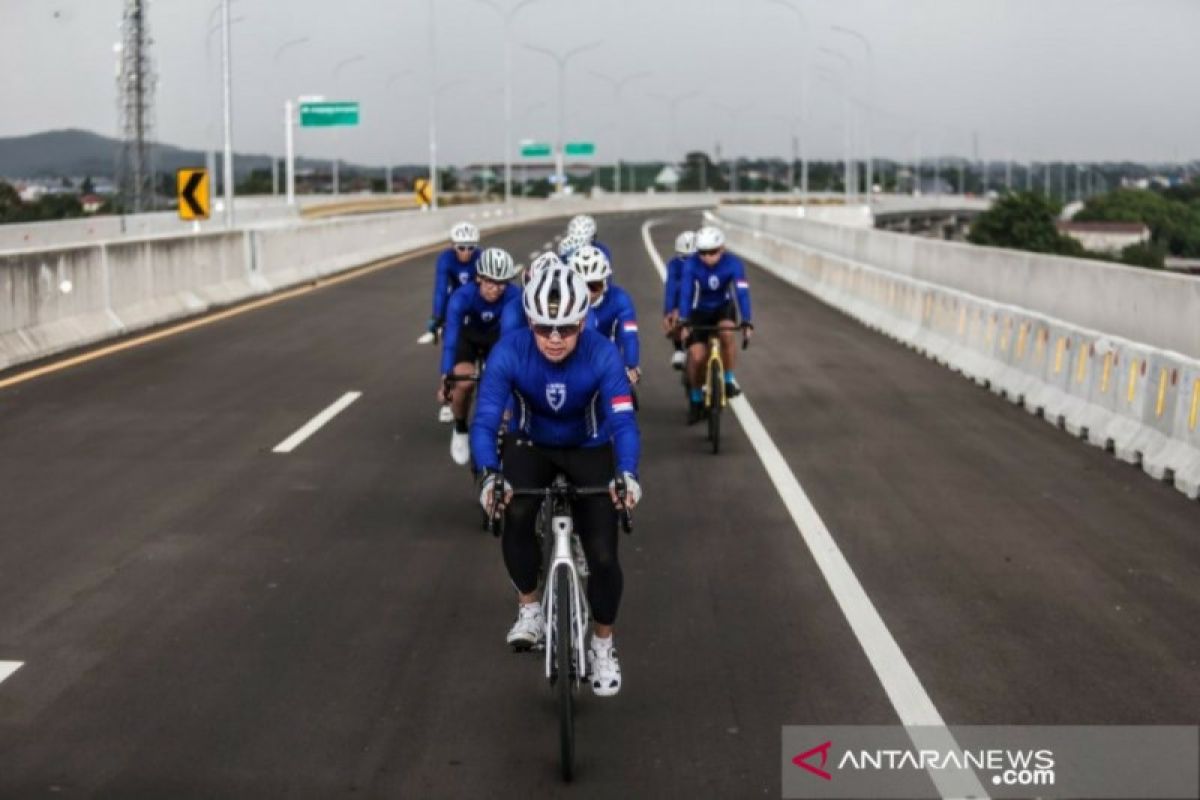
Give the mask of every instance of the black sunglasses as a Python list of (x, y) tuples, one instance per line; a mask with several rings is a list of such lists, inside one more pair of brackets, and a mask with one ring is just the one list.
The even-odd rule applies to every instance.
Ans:
[(455, 249), (460, 252), (471, 252), (475, 250), (475, 245), (468, 245), (458, 244), (460, 245), (455, 245)]
[(702, 256), (707, 257), (720, 254), (721, 252), (721, 248), (715, 248), (717, 249), (699, 250), (697, 251), (701, 257)]
[(573, 324), (555, 325), (537, 324), (533, 325), (534, 333), (541, 338), (550, 339), (556, 332), (564, 339), (577, 335), (580, 331), (580, 327), (579, 323), (571, 323)]
[(593, 282), (587, 282), (588, 289), (592, 292), (599, 292), (605, 289), (605, 281), (595, 281)]

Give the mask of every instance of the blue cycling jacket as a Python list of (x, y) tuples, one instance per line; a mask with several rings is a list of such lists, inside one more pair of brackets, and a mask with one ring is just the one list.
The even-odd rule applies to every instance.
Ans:
[(507, 304), (504, 308), (501, 317), (501, 336), (506, 335), (512, 331), (526, 329), (528, 328), (528, 322), (521, 297), (517, 301)]
[(732, 300), (736, 303), (742, 322), (752, 322), (750, 295), (743, 262), (727, 250), (713, 267), (706, 266), (697, 254), (690, 256), (685, 262), (679, 288), (679, 307), (681, 320), (688, 320), (693, 309), (710, 312), (719, 310)]
[(432, 317), (436, 320), (444, 320), (446, 315), (446, 303), (455, 290), (470, 282), (475, 275), (477, 262), (482, 251), (477, 246), (466, 264), (460, 262), (453, 247), (441, 252), (436, 262)]
[(499, 469), (496, 438), (509, 398), (516, 399), (511, 429), (539, 446), (563, 448), (596, 447), (612, 442), (617, 470), (637, 475), (640, 452), (640, 436), (635, 417), (630, 386), (615, 346), (595, 330), (584, 328), (575, 349), (562, 363), (552, 363), (539, 352), (531, 330), (505, 335), (491, 351), (481, 382), (470, 437), (473, 460), (482, 469)]
[(663, 315), (665, 316), (679, 308), (679, 285), (682, 277), (683, 267), (686, 261), (684, 256), (676, 255), (670, 259), (666, 265), (666, 280), (664, 292)]
[(507, 285), (504, 292), (495, 303), (488, 303), (481, 294), (478, 283), (472, 282), (455, 291), (447, 304), (445, 328), (443, 337), (442, 374), (449, 374), (453, 366), (457, 343), (461, 331), (464, 327), (484, 334), (500, 331), (503, 313), (508, 306), (521, 304), (521, 290), (512, 284)]
[(635, 307), (629, 294), (619, 287), (610, 283), (607, 290), (598, 303), (592, 305), (589, 312), (590, 324), (616, 345), (622, 354), (626, 368), (636, 368), (639, 364), (639, 351), (638, 328)]

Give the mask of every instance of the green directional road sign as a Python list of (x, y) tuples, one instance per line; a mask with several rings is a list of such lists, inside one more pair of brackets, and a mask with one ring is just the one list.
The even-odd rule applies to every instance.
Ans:
[(530, 142), (522, 144), (520, 153), (522, 157), (528, 158), (547, 157), (551, 155), (552, 150), (550, 145), (545, 143)]
[(565, 146), (565, 155), (570, 156), (591, 156), (595, 154), (595, 144), (591, 142), (568, 142)]
[(300, 104), (300, 125), (304, 127), (357, 126), (359, 122), (359, 102), (308, 102)]

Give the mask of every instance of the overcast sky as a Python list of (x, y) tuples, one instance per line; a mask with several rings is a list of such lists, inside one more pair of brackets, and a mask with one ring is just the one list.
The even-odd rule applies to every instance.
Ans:
[[(595, 41), (601, 45), (572, 59), (568, 67), (567, 138), (596, 141), (600, 160), (611, 161), (622, 139), (624, 157), (645, 158), (721, 144), (724, 155), (788, 155), (791, 118), (800, 114), (804, 72), (809, 75), (807, 140), (813, 157), (835, 158), (842, 154), (847, 93), (872, 112), (871, 136), (876, 154), (911, 159), (918, 145), (921, 153), (972, 154), (975, 131), (984, 158), (1181, 160), (1200, 157), (1200, 0), (579, 0), (537, 0), (520, 11), (513, 25), (514, 138), (554, 139), (557, 69), (549, 58), (522, 48), (524, 42), (563, 51)], [(235, 148), (241, 152), (283, 151), (282, 102), (288, 95), (311, 94), (362, 101), (362, 125), (357, 129), (301, 131), (297, 140), (300, 153), (374, 163), (420, 163), (428, 158), (429, 0), (233, 0), (234, 29)], [(124, 0), (0, 0), (4, 45), (0, 50), (0, 137), (74, 126), (116, 136), (115, 44)], [(436, 77), (443, 91), (438, 125), (440, 161), (454, 163), (503, 157), (504, 28), (499, 14), (477, 0), (436, 0)], [(158, 140), (200, 148), (220, 138), (220, 36), (207, 34), (217, 0), (150, 0), (150, 26), (159, 80), (157, 99)], [(618, 78), (645, 70), (653, 74), (629, 83), (618, 107), (611, 87), (592, 73)], [(677, 149), (671, 149), (670, 105), (659, 97), (698, 93), (678, 105)], [(865, 35), (873, 52), (873, 70), (865, 45), (831, 27), (844, 26)], [(806, 33), (784, 2), (804, 12)], [(279, 51), (281, 45), (304, 36), (309, 41)], [(518, 0), (493, 0), (508, 9)]]

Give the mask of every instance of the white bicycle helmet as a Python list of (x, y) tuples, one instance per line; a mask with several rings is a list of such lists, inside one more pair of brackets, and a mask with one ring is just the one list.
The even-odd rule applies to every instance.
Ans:
[(568, 259), (571, 253), (575, 250), (590, 243), (589, 241), (579, 236), (572, 234), (568, 234), (558, 243), (558, 254), (561, 259)]
[(516, 277), (518, 270), (511, 255), (507, 252), (499, 248), (489, 247), (481, 253), (476, 266), (476, 274), (481, 277), (500, 282), (507, 282)]
[(590, 305), (590, 296), (586, 284), (580, 276), (572, 270), (563, 266), (553, 266), (544, 270), (524, 288), (523, 303), (527, 318), (532, 325), (566, 325), (575, 324), (586, 318)]
[(695, 232), (695, 246), (697, 250), (702, 251), (715, 250), (725, 246), (725, 236), (721, 230), (712, 226), (704, 226)]
[(537, 256), (530, 264), (526, 272), (526, 278), (527, 282), (531, 282), (547, 268), (555, 266), (565, 266), (556, 253), (547, 251)]
[(684, 231), (677, 236), (675, 243), (675, 251), (678, 255), (687, 256), (693, 254), (696, 250), (696, 234), (692, 231)]
[(569, 235), (571, 234), (586, 239), (588, 244), (593, 240), (597, 233), (597, 223), (593, 217), (585, 214), (574, 216), (569, 222), (567, 231)]
[(568, 261), (568, 266), (576, 272), (587, 283), (605, 280), (611, 276), (612, 272), (609, 260), (602, 250), (590, 245), (586, 245), (574, 251)]
[(480, 233), (478, 229), (474, 224), (465, 221), (456, 224), (451, 228), (450, 237), (452, 244), (457, 245), (477, 245), (480, 240)]

